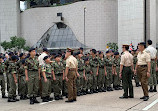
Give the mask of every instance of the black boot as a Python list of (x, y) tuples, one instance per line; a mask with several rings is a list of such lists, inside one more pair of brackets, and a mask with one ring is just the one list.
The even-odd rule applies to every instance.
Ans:
[(48, 102), (50, 101), (46, 98), (48, 97), (43, 97), (42, 102)]
[(136, 83), (136, 87), (139, 87), (139, 83)]
[(81, 95), (80, 92), (77, 92), (77, 96), (80, 96)]
[(55, 100), (59, 100), (59, 96), (55, 96)]
[(53, 100), (54, 99), (49, 96), (47, 96), (47, 100), (50, 101), (51, 101)]
[(9, 97), (8, 100), (8, 102), (15, 102), (17, 101), (12, 98), (14, 97)]
[(150, 86), (149, 92), (153, 92), (153, 88), (154, 87)]
[(2, 94), (2, 98), (9, 98), (4, 94)]
[(12, 98), (16, 101), (18, 101), (20, 100), (15, 97)]
[(30, 104), (33, 105), (34, 103), (33, 97), (30, 97)]
[(39, 103), (41, 102), (37, 101), (36, 97), (33, 97), (34, 103)]
[(157, 92), (156, 86), (154, 86), (153, 92)]

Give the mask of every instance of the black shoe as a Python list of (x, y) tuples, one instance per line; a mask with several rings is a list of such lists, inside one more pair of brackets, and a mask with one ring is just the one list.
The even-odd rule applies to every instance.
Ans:
[(5, 95), (2, 95), (2, 98), (9, 98)]
[(148, 101), (149, 97), (150, 96), (145, 96), (144, 99), (144, 101)]
[(16, 101), (18, 101), (20, 100), (16, 98), (16, 97), (12, 98)]
[(139, 87), (139, 83), (136, 83), (136, 87)]
[(129, 97), (124, 96), (122, 96), (118, 98), (122, 99), (127, 99)]
[(12, 98), (8, 98), (8, 102), (15, 102), (17, 101)]
[(50, 101), (51, 101), (53, 100), (54, 99), (49, 96), (47, 96), (47, 100)]
[(106, 92), (106, 89), (102, 89), (102, 92)]
[(91, 91), (88, 91), (85, 93), (90, 94), (91, 94)]
[(139, 99), (144, 99), (146, 97), (144, 96)]
[(64, 102), (70, 103), (74, 102), (74, 100), (68, 100)]
[(90, 90), (91, 94), (93, 94), (95, 92), (92, 90)]
[(110, 86), (110, 91), (114, 91), (113, 90)]
[(98, 89), (98, 92), (103, 92), (102, 89)]
[(61, 96), (59, 96), (59, 100), (63, 100), (63, 97)]
[(73, 99), (73, 101), (78, 101), (75, 99)]
[(128, 96), (128, 98), (134, 98), (134, 96)]
[(98, 91), (96, 90), (94, 90), (93, 93), (98, 93)]
[(153, 88), (151, 87), (150, 86), (149, 92), (153, 92)]
[(77, 96), (80, 96), (80, 92), (77, 92)]
[(80, 96), (83, 96), (83, 92), (80, 92)]
[(154, 86), (153, 92), (157, 92), (156, 86)]
[(33, 98), (34, 103), (39, 103), (41, 102), (37, 101), (36, 97)]
[(59, 100), (59, 97), (57, 96), (55, 96), (55, 100)]
[(109, 87), (107, 87), (107, 91), (111, 91), (111, 88)]
[(30, 97), (30, 105), (33, 105), (34, 103), (33, 97)]
[(117, 86), (113, 89), (118, 90), (119, 90), (119, 86), (118, 88)]
[(43, 97), (42, 102), (48, 102), (50, 101), (46, 98), (48, 97)]

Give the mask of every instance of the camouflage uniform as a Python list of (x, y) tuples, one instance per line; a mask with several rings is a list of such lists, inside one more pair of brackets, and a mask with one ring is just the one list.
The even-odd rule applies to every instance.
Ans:
[(120, 60), (121, 62), (120, 56), (119, 58), (115, 58), (114, 61), (114, 65), (113, 65), (116, 69), (116, 71), (117, 75), (114, 74), (113, 76), (114, 78), (114, 82), (113, 83), (115, 87), (116, 87), (120, 86), (121, 82), (121, 80), (119, 76), (120, 66)]
[[(105, 61), (107, 74), (106, 78), (107, 80), (107, 90), (110, 89), (111, 89), (111, 85), (113, 81), (112, 78), (112, 70), (113, 62), (113, 58), (112, 57), (108, 58), (106, 56)], [(105, 85), (106, 87), (106, 84)]]
[(92, 69), (91, 69), (90, 65), (85, 65), (84, 69), (85, 71), (86, 80), (84, 81), (83, 90), (83, 91), (88, 92), (86, 91), (91, 90), (92, 93), (93, 89), (93, 74), (91, 74)]
[(93, 76), (93, 89), (95, 93), (97, 89), (97, 84), (98, 76), (96, 75), (97, 71), (97, 69), (99, 66), (98, 58), (97, 57), (89, 59), (90, 66), (92, 70)]
[(63, 74), (64, 68), (62, 62), (57, 63), (57, 62), (53, 63), (52, 65), (54, 69), (54, 72), (56, 79), (57, 80), (53, 81), (53, 85), (54, 93), (55, 98), (61, 99), (60, 98), (62, 97), (61, 93), (63, 85), (62, 83), (63, 79)]
[(98, 61), (99, 61), (99, 69), (98, 82), (98, 88), (100, 91), (104, 90), (105, 76), (105, 71), (104, 66), (105, 68), (105, 63), (104, 58), (101, 59), (100, 57)]
[(28, 80), (29, 78), (28, 83), (28, 95), (30, 98), (35, 97), (37, 96), (39, 87), (39, 71), (38, 73), (39, 67), (39, 62), (37, 57), (32, 58), (30, 57), (26, 59), (25, 64), (25, 69), (27, 69), (28, 73)]
[(9, 91), (10, 84), (9, 83), (9, 76), (8, 78), (9, 72), (8, 68), (10, 61), (11, 63), (11, 58), (7, 59), (4, 63), (5, 63), (5, 69), (7, 80), (7, 91)]
[[(138, 60), (136, 54), (133, 58), (133, 62), (134, 68), (135, 70), (136, 65)], [(138, 84), (139, 86), (139, 80), (138, 76), (133, 74), (134, 76), (135, 82), (137, 87)]]
[[(67, 87), (66, 80), (63, 80), (63, 87), (62, 92), (63, 94), (61, 95), (66, 96), (67, 96)], [(66, 67), (66, 60), (62, 60), (63, 67), (64, 71)]]
[(77, 90), (78, 96), (81, 94), (83, 87), (84, 78), (83, 77), (84, 63), (85, 62), (81, 59), (77, 59), (78, 61), (78, 72), (80, 75), (80, 77), (77, 77), (76, 82)]
[(21, 64), (20, 67), (19, 66), (17, 73), (18, 71), (18, 78), (19, 76), (18, 81), (18, 87), (19, 91), (18, 89), (19, 93), (19, 95), (20, 93), (23, 100), (25, 96), (25, 98), (26, 98), (28, 90), (27, 92), (27, 83), (25, 77), (25, 72), (24, 65), (23, 65), (20, 63)]
[(0, 82), (2, 95), (3, 97), (5, 94), (5, 80), (4, 75), (5, 67), (4, 63), (0, 63)]
[(9, 98), (13, 98), (16, 97), (16, 84), (14, 79), (13, 74), (17, 74), (17, 70), (16, 63), (11, 61), (9, 64), (8, 68), (9, 74), (8, 76), (9, 80), (10, 85), (9, 83), (10, 87), (9, 89), (8, 96)]
[(46, 64), (42, 66), (42, 74), (44, 71), (47, 79), (47, 82), (44, 81), (44, 77), (42, 77), (42, 96), (43, 98), (50, 97), (51, 93), (51, 84), (52, 74), (52, 70), (54, 70), (52, 66), (50, 65), (52, 64)]

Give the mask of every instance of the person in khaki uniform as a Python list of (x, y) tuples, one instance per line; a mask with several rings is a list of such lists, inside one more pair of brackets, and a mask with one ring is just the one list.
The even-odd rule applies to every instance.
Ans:
[[(133, 58), (132, 54), (130, 54), (128, 50), (129, 50), (129, 45), (124, 45), (122, 46), (123, 54), (121, 55), (120, 70), (120, 77), (122, 77), (123, 86), (124, 92), (123, 96), (120, 97), (120, 99), (129, 98), (134, 98), (133, 88), (132, 81), (132, 71), (134, 71), (133, 62)], [(128, 90), (129, 92), (129, 97), (128, 94)]]
[(43, 59), (45, 62), (45, 64), (42, 64), (42, 77), (43, 75), (42, 80), (42, 97), (43, 101), (42, 99), (43, 102), (48, 102), (53, 100), (54, 99), (50, 97), (51, 93), (51, 81), (53, 73), (51, 72), (54, 70), (52, 66), (51, 67), (50, 58), (47, 56), (46, 55)]
[(9, 84), (10, 82), (9, 86), (10, 84), (8, 95), (8, 102), (15, 102), (20, 100), (16, 98), (16, 90), (17, 76), (16, 78), (17, 70), (16, 65), (17, 57), (16, 56), (12, 56), (11, 59), (12, 60), (9, 64), (8, 68), (9, 72), (8, 79), (9, 77)]
[(139, 52), (137, 57), (138, 59), (135, 70), (135, 72), (134, 70), (135, 74), (137, 74), (141, 83), (142, 88), (143, 90), (144, 96), (139, 99), (144, 99), (144, 101), (148, 101), (149, 97), (148, 90), (148, 78), (150, 77), (151, 63), (150, 64), (151, 60), (149, 53), (147, 53), (145, 49), (146, 47), (146, 46), (145, 42), (142, 42), (138, 44), (138, 47), (140, 52)]
[(64, 101), (67, 102), (72, 102), (76, 101), (77, 92), (76, 85), (76, 73), (79, 73), (77, 72), (78, 70), (78, 63), (76, 58), (72, 56), (73, 54), (73, 50), (68, 48), (67, 47), (66, 56), (65, 54), (66, 60), (66, 65), (65, 74), (65, 78), (67, 82), (68, 92), (68, 101)]
[(0, 83), (2, 95), (2, 98), (7, 98), (7, 96), (5, 94), (5, 77), (4, 79), (5, 66), (3, 62), (2, 56), (0, 56)]
[(64, 76), (64, 67), (62, 63), (61, 58), (59, 54), (58, 53), (55, 57), (55, 61), (52, 65), (53, 69), (54, 67), (53, 74), (53, 84), (54, 94), (55, 100), (62, 100), (63, 99), (61, 91), (62, 91)]
[(26, 80), (28, 83), (28, 95), (30, 99), (30, 103), (31, 105), (35, 103), (39, 103), (39, 101), (37, 101), (36, 96), (37, 98), (39, 87), (39, 80), (41, 79), (40, 74), (40, 68), (38, 58), (36, 57), (36, 53), (35, 48), (31, 48), (29, 51), (30, 55), (31, 56), (27, 58), (25, 62), (25, 66), (24, 69), (25, 67), (25, 72)]

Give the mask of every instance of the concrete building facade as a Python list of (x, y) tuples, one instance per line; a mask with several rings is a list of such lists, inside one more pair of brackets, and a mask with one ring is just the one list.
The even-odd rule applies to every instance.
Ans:
[[(48, 29), (58, 22), (62, 22), (70, 27), (76, 37), (78, 41), (84, 44), (84, 10), (86, 7), (85, 14), (85, 45), (91, 48), (96, 48), (97, 50), (101, 50), (105, 51), (107, 43), (111, 42), (118, 43), (119, 51), (121, 51), (121, 44), (128, 44), (132, 43), (135, 47), (140, 41), (144, 41), (145, 33), (144, 29), (145, 27), (145, 12), (144, 0), (94, 0), (82, 1), (67, 5), (55, 7), (46, 7), (34, 8), (28, 9), (21, 13), (20, 14), (19, 7), (19, 0), (0, 0), (0, 33), (1, 41), (8, 40), (12, 36), (19, 36), (24, 37), (27, 41), (27, 45), (33, 46), (45, 33)], [(158, 32), (157, 33), (158, 25), (158, 0), (151, 0), (147, 2), (147, 21), (146, 19), (147, 27), (147, 39), (150, 39), (154, 41), (154, 45), (156, 48), (156, 43), (158, 43), (158, 36), (157, 38)], [(61, 21), (60, 17), (57, 17), (57, 13), (61, 13), (65, 21)]]

